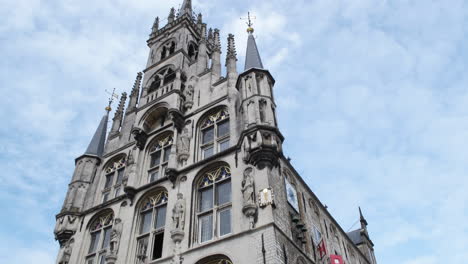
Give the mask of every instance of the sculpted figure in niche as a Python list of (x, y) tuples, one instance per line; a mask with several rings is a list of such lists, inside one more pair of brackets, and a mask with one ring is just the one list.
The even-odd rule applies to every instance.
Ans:
[(190, 144), (190, 140), (191, 138), (189, 133), (189, 129), (186, 127), (185, 127), (180, 137), (178, 149), (180, 153), (187, 153), (189, 152)]
[(253, 169), (249, 167), (244, 172), (242, 184), (243, 201), (244, 205), (250, 205), (255, 204), (254, 191), (254, 180), (252, 175), (253, 171)]
[(72, 246), (74, 241), (73, 239), (69, 239), (71, 240), (67, 241), (63, 249), (62, 255), (60, 259), (59, 264), (69, 264), (70, 259), (72, 251)]
[(173, 221), (173, 228), (179, 230), (184, 230), (185, 220), (185, 200), (182, 193), (178, 193), (177, 196), (177, 200), (174, 206), (172, 211), (173, 213), (172, 217)]
[(193, 101), (194, 91), (194, 89), (192, 85), (188, 85), (188, 86), (184, 91), (185, 100), (188, 101)]
[(120, 240), (122, 233), (123, 226), (122, 222), (120, 218), (116, 218), (114, 222), (113, 228), (111, 232), (110, 245), (110, 251), (112, 254), (116, 254), (118, 251)]
[(136, 146), (135, 148), (131, 150), (129, 154), (126, 162), (127, 162), (126, 166), (127, 166), (128, 170), (127, 181), (128, 179), (132, 179), (135, 177), (136, 173), (136, 164), (135, 162), (133, 153), (136, 149)]

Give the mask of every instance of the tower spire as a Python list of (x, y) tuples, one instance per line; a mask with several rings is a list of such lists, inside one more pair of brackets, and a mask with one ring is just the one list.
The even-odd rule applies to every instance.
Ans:
[(184, 15), (185, 14), (189, 14), (191, 17), (192, 13), (192, 1), (190, 0), (184, 0), (184, 1), (180, 10), (180, 16)]
[(362, 211), (360, 207), (359, 208), (360, 219), (361, 227), (362, 229), (366, 229), (368, 224), (362, 213)]
[(140, 89), (142, 77), (142, 72), (138, 72), (137, 75), (135, 82), (130, 95), (129, 97), (130, 97), (129, 103), (126, 111), (129, 112), (133, 111), (135, 108), (138, 102), (138, 96)]
[(103, 152), (106, 138), (107, 126), (110, 108), (110, 104), (113, 102), (110, 99), (109, 104), (106, 108), (106, 112), (104, 116), (102, 118), (93, 136), (91, 141), (88, 146), (84, 154), (85, 155), (89, 155), (93, 156), (102, 157)]
[(113, 122), (110, 133), (110, 137), (112, 137), (118, 134), (122, 123), (125, 104), (125, 103), (127, 96), (126, 92), (123, 92), (121, 96), (119, 104), (117, 109), (114, 114)]
[(263, 69), (263, 65), (260, 56), (253, 33), (254, 32), (252, 20), (250, 19), (255, 18), (250, 16), (250, 11), (248, 14), (247, 31), (249, 35), (248, 36), (247, 48), (246, 53), (246, 57), (244, 71), (249, 70), (247, 69), (254, 68)]

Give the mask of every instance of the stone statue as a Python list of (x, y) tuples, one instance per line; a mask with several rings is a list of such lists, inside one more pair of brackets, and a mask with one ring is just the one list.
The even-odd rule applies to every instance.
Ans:
[(244, 206), (247, 205), (255, 204), (254, 193), (254, 180), (252, 176), (253, 170), (253, 169), (249, 167), (244, 172), (242, 184), (243, 202)]
[(194, 91), (194, 89), (192, 85), (188, 85), (188, 86), (184, 91), (185, 100), (188, 101), (193, 101)]
[(70, 259), (72, 252), (72, 245), (74, 241), (73, 239), (69, 239), (71, 240), (67, 241), (63, 249), (61, 258), (60, 259), (59, 264), (69, 264)]
[(173, 215), (172, 214), (173, 224), (173, 228), (176, 230), (184, 230), (185, 220), (185, 200), (182, 193), (178, 193), (177, 196), (177, 200), (174, 206), (172, 211)]
[(180, 153), (189, 153), (190, 146), (190, 142), (191, 138), (189, 134), (189, 129), (186, 127), (185, 127), (180, 137), (178, 149)]
[(187, 88), (184, 89), (183, 94), (185, 98), (185, 100), (184, 105), (186, 109), (191, 109), (193, 105), (194, 93), (194, 89), (192, 85), (188, 85)]
[(122, 233), (123, 226), (122, 222), (120, 218), (116, 218), (114, 221), (113, 229), (112, 229), (110, 237), (110, 251), (112, 254), (116, 254), (118, 251), (120, 240)]

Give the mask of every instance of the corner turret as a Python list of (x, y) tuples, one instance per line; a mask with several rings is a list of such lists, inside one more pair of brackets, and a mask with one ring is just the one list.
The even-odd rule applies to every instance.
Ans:
[(276, 166), (282, 151), (282, 147), (283, 137), (279, 131), (277, 126), (275, 110), (276, 106), (274, 99), (273, 92), (274, 80), (269, 71), (263, 68), (263, 66), (253, 33), (252, 24), (249, 13), (248, 27), (247, 31), (249, 35), (248, 38), (244, 72), (240, 74), (237, 80), (236, 86), (240, 94), (243, 130), (241, 137), (242, 143), (245, 153), (244, 161), (260, 168)]

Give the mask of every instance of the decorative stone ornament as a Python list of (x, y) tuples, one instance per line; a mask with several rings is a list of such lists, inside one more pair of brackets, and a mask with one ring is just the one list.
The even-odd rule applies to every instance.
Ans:
[(171, 232), (171, 237), (176, 244), (180, 243), (183, 239), (184, 238), (185, 218), (185, 210), (186, 212), (185, 204), (185, 200), (182, 193), (178, 193), (177, 195), (177, 199), (176, 203), (175, 203), (172, 211), (173, 229)]
[(185, 126), (182, 133), (179, 138), (179, 140), (177, 146), (178, 155), (178, 159), (181, 164), (185, 164), (188, 159), (190, 155), (190, 144), (191, 138), (188, 126)]
[(245, 153), (244, 160), (247, 164), (251, 164), (258, 167), (259, 169), (263, 169), (265, 167), (277, 167), (279, 158), (282, 151), (281, 146), (281, 140), (278, 136), (276, 131), (266, 130), (258, 130), (254, 127), (252, 127), (253, 132), (249, 132), (244, 138), (243, 145)]
[(271, 188), (266, 188), (258, 192), (258, 202), (261, 208), (263, 208), (269, 205), (271, 205), (274, 207), (275, 207), (274, 196), (273, 192)]
[(120, 218), (116, 218), (114, 221), (113, 229), (112, 229), (110, 237), (110, 251), (111, 253), (116, 255), (116, 254), (118, 251), (120, 243), (120, 241), (122, 233), (123, 226), (122, 222)]
[(244, 171), (244, 175), (242, 183), (242, 189), (241, 189), (243, 196), (243, 206), (242, 210), (244, 214), (245, 215), (249, 218), (250, 224), (250, 228), (254, 228), (255, 224), (255, 218), (257, 211), (257, 206), (255, 202), (254, 181), (254, 179), (252, 175), (253, 173), (253, 167), (249, 167)]
[(60, 258), (59, 264), (69, 264), (70, 258), (71, 258), (73, 243), (74, 243), (74, 239), (69, 239), (65, 244), (63, 248), (61, 257)]
[(192, 85), (187, 85), (189, 86), (185, 89), (184, 90), (183, 94), (185, 98), (184, 106), (187, 110), (191, 109), (193, 105), (194, 93), (194, 89)]
[(75, 233), (78, 227), (77, 215), (66, 214), (66, 215), (59, 216), (57, 219), (56, 226), (54, 231), (56, 240), (58, 240), (61, 246), (65, 245), (71, 238)]
[(138, 127), (134, 127), (131, 132), (136, 142), (136, 146), (141, 150), (144, 148), (148, 137), (146, 133), (143, 129)]

